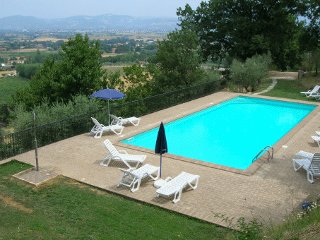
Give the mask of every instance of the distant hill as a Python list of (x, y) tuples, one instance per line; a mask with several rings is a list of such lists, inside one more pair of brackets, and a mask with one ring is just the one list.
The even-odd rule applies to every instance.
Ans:
[(76, 16), (64, 18), (50, 19), (43, 19), (34, 17), (17, 15), (8, 17), (0, 18), (0, 30), (13, 31), (107, 31), (112, 32), (121, 31), (144, 32), (168, 32), (177, 28), (177, 18), (136, 17), (122, 15), (118, 15), (104, 14), (106, 15), (92, 16)]

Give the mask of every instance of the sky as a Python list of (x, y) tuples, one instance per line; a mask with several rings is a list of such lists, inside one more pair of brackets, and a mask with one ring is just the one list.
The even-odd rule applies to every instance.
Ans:
[(105, 14), (122, 15), (126, 15), (140, 17), (176, 17), (176, 9), (179, 7), (184, 7), (187, 3), (194, 9), (200, 4), (201, 0), (9, 0), (0, 0), (0, 18), (15, 15), (32, 16), (42, 18), (59, 18), (80, 15), (84, 15), (93, 16)]

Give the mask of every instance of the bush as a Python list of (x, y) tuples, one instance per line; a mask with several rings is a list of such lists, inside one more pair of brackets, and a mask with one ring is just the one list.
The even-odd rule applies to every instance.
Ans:
[(260, 83), (263, 78), (267, 77), (268, 71), (268, 67), (271, 62), (270, 55), (257, 55), (247, 59), (244, 63), (237, 60), (233, 60), (230, 71), (231, 71), (231, 79), (233, 83), (237, 85), (240, 91), (244, 88), (246, 92), (255, 91), (257, 87)]
[(207, 71), (204, 78), (204, 82), (217, 81), (221, 79), (222, 75), (221, 76), (220, 72), (214, 70), (211, 70)]
[(31, 79), (40, 68), (41, 65), (39, 64), (20, 64), (16, 66), (16, 69), (19, 75), (19, 76), (24, 78)]
[[(69, 116), (75, 116), (97, 111), (99, 107), (99, 102), (96, 100), (91, 100), (85, 96), (79, 95), (74, 97), (66, 103), (62, 102), (56, 102), (52, 105), (50, 105), (45, 101), (40, 105), (35, 107), (33, 110), (36, 113), (37, 125), (42, 125), (53, 122), (58, 121)], [(23, 105), (17, 105), (13, 112), (12, 111), (13, 119), (12, 126), (16, 131), (20, 131), (29, 128), (33, 127), (33, 117), (32, 112), (26, 110)]]
[[(9, 114), (9, 110), (8, 105), (4, 104), (0, 104), (0, 128), (1, 126), (1, 124), (5, 124), (5, 126), (8, 122)], [(1, 133), (0, 131), (0, 135), (1, 137)], [(1, 132), (1, 129), (0, 130)]]

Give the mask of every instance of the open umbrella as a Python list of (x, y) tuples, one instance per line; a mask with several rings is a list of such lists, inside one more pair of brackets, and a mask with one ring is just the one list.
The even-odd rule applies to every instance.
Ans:
[(110, 113), (109, 100), (116, 100), (121, 99), (125, 97), (125, 94), (115, 89), (103, 89), (96, 91), (89, 97), (91, 98), (95, 98), (99, 99), (108, 100), (108, 123), (110, 126)]
[(162, 154), (167, 153), (168, 151), (167, 143), (164, 126), (162, 122), (161, 123), (158, 132), (155, 148), (155, 152), (156, 154), (160, 154), (160, 176), (161, 178), (162, 168)]

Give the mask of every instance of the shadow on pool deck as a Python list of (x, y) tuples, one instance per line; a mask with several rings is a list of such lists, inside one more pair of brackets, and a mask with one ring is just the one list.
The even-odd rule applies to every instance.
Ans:
[[(142, 185), (139, 191), (132, 193), (126, 188), (116, 187), (123, 173), (117, 168), (124, 165), (113, 164), (109, 167), (99, 166), (100, 162), (107, 153), (102, 143), (106, 138), (110, 139), (119, 149), (125, 147), (119, 141), (126, 138), (159, 125), (160, 121), (168, 122), (238, 95), (234, 93), (220, 92), (141, 117), (141, 124), (137, 127), (126, 127), (121, 136), (105, 135), (100, 139), (96, 139), (86, 133), (43, 147), (39, 149), (39, 161), (40, 167), (54, 170), (57, 173), (100, 188), (141, 201), (156, 205), (164, 208), (224, 226), (229, 225), (217, 215), (223, 215), (229, 218), (245, 217), (247, 219), (256, 218), (263, 221), (277, 223), (299, 206), (301, 202), (311, 194), (314, 195), (320, 193), (320, 179), (316, 180), (314, 184), (309, 184), (304, 171), (294, 172), (291, 161), (293, 154), (300, 150), (315, 152), (320, 150), (310, 137), (319, 127), (320, 117), (318, 108), (281, 141), (275, 152), (274, 159), (269, 163), (264, 163), (252, 176), (247, 176), (230, 172), (185, 161), (169, 158), (164, 155), (163, 162), (163, 178), (177, 175), (182, 171), (200, 175), (200, 181), (197, 189), (192, 191), (184, 192), (180, 202), (173, 204), (171, 200), (156, 197), (155, 189), (150, 181)], [(11, 158), (34, 164), (34, 152), (31, 151)], [(159, 165), (159, 156), (147, 151), (147, 158), (145, 162), (155, 165)], [(137, 154), (141, 152), (131, 148), (125, 148), (130, 153)], [(281, 148), (284, 144), (287, 148)]]

